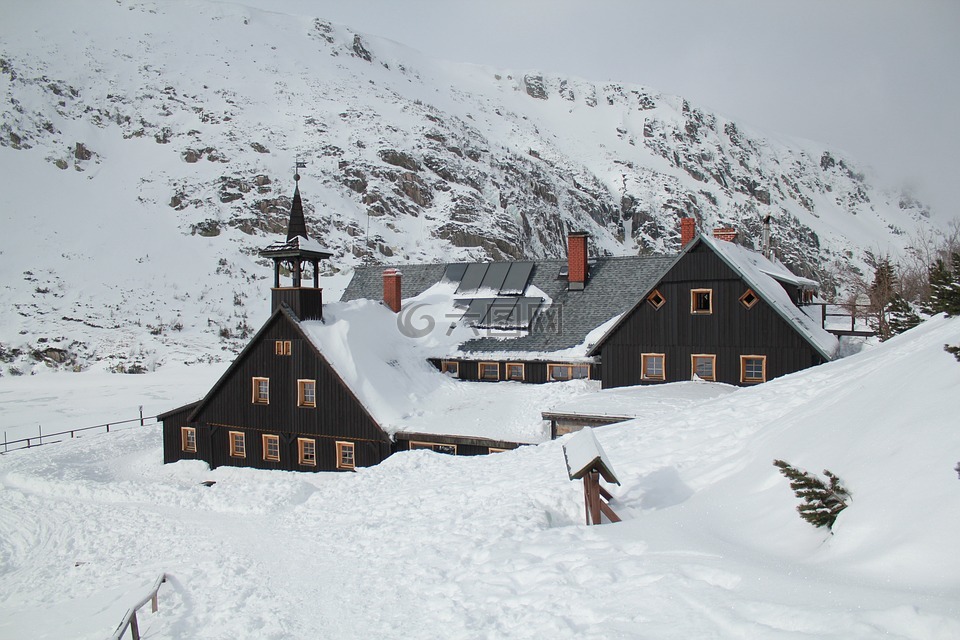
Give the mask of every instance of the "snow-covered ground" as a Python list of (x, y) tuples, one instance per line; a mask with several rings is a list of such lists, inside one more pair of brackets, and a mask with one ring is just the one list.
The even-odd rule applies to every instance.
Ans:
[[(623, 485), (611, 488), (622, 524), (585, 527), (581, 487), (567, 480), (560, 441), (484, 457), (452, 457), (425, 451), (405, 452), (357, 473), (307, 474), (207, 467), (198, 461), (161, 465), (160, 431), (154, 425), (0, 455), (0, 638), (104, 638), (162, 571), (172, 577), (160, 590), (160, 612), (142, 611), (140, 629), (149, 638), (383, 637), (388, 638), (956, 638), (960, 636), (960, 485), (954, 466), (960, 458), (960, 432), (956, 427), (956, 392), (960, 385), (960, 365), (942, 346), (960, 342), (960, 319), (937, 318), (872, 350), (755, 387), (717, 395), (706, 383), (637, 394), (637, 420), (595, 430)], [(65, 417), (94, 420), (157, 398), (159, 403), (192, 399), (219, 371), (185, 367), (178, 382), (170, 367), (147, 375), (57, 374), (1, 379), (3, 418), (54, 420), (58, 396)], [(839, 475), (853, 497), (830, 534), (800, 521), (788, 483), (770, 463), (777, 457), (816, 473), (828, 468)], [(486, 385), (508, 392), (518, 385)]]

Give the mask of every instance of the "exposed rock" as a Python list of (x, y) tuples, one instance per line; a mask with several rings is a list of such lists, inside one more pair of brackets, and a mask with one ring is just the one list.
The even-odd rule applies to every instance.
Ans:
[(404, 195), (417, 204), (423, 207), (427, 207), (431, 205), (433, 201), (433, 195), (428, 185), (416, 174), (411, 171), (401, 174), (398, 184), (398, 188)]
[(524, 84), (526, 92), (529, 96), (538, 99), (542, 99), (546, 100), (548, 97), (544, 80), (543, 75), (524, 75)]
[(74, 148), (74, 158), (79, 161), (84, 161), (92, 159), (93, 154), (82, 142), (76, 142)]
[(384, 149), (379, 152), (379, 157), (388, 164), (401, 167), (411, 171), (420, 171), (421, 167), (418, 161), (410, 155), (404, 152), (391, 149)]
[(353, 51), (355, 55), (369, 62), (372, 61), (372, 54), (368, 50), (363, 41), (359, 35), (354, 35), (353, 44)]
[(191, 235), (199, 235), (203, 237), (214, 237), (219, 235), (221, 231), (219, 221), (208, 219), (199, 223), (191, 225)]
[(270, 153), (270, 150), (262, 144), (258, 142), (251, 142), (250, 145), (251, 148), (258, 153), (265, 154)]

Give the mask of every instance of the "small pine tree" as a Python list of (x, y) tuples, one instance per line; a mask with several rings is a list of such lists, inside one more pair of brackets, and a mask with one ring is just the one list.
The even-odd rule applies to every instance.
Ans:
[(828, 484), (816, 476), (798, 469), (782, 460), (774, 460), (773, 464), (779, 468), (781, 473), (790, 481), (790, 487), (803, 502), (797, 508), (801, 518), (817, 527), (826, 527), (831, 530), (839, 513), (848, 506), (847, 502), (850, 496), (849, 492), (843, 487), (838, 477), (828, 470), (824, 471)]
[(953, 355), (960, 362), (960, 345), (954, 345), (944, 344), (944, 350)]
[(930, 295), (927, 307), (928, 313), (935, 314), (943, 312), (950, 316), (960, 315), (960, 253), (952, 253), (953, 273), (947, 266), (943, 259), (938, 259), (931, 267), (929, 274)]
[(891, 336), (899, 334), (920, 324), (921, 320), (909, 302), (899, 293), (893, 297), (888, 308), (889, 320), (889, 330)]
[(895, 272), (889, 258), (882, 255), (876, 262), (873, 281), (869, 287), (868, 291), (870, 302), (871, 324), (879, 336), (881, 340), (885, 340), (892, 336), (889, 326), (888, 309), (895, 294), (897, 280)]

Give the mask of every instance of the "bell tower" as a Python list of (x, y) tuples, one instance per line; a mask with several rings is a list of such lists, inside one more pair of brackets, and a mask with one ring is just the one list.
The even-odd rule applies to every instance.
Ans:
[[(300, 174), (294, 173), (295, 186), (286, 241), (275, 242), (260, 251), (258, 255), (272, 259), (274, 266), (274, 281), (272, 289), (272, 312), (279, 308), (282, 304), (286, 304), (300, 320), (322, 320), (322, 290), (319, 285), (319, 261), (332, 257), (332, 253), (308, 237), (299, 188)], [(313, 286), (304, 286), (304, 271), (307, 264), (312, 268)], [(281, 270), (288, 273), (291, 281), (289, 286), (281, 286)], [(295, 163), (297, 169), (307, 165), (299, 160)]]

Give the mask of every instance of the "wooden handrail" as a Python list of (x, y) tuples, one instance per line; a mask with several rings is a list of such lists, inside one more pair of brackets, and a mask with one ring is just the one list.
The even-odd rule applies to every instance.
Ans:
[(110, 638), (110, 640), (120, 640), (127, 628), (131, 629), (132, 640), (140, 640), (140, 635), (137, 617), (137, 611), (149, 601), (152, 602), (151, 610), (155, 613), (158, 609), (158, 591), (160, 587), (167, 579), (167, 574), (163, 573), (157, 579), (153, 586), (151, 592), (140, 601), (129, 609), (117, 629)]

